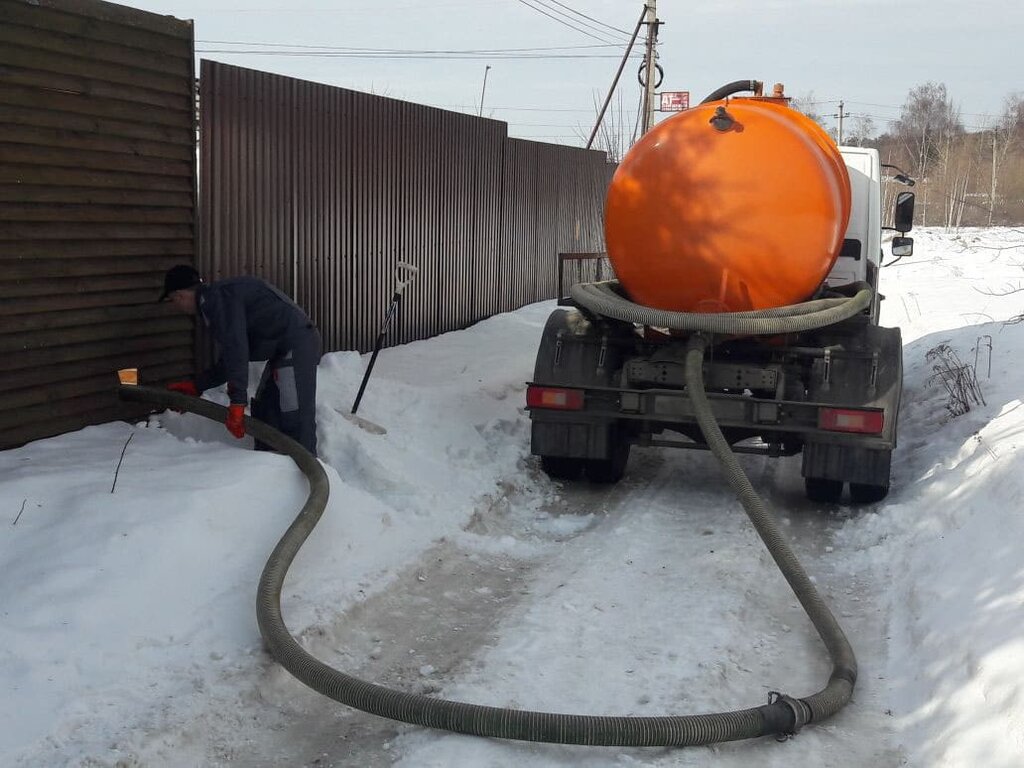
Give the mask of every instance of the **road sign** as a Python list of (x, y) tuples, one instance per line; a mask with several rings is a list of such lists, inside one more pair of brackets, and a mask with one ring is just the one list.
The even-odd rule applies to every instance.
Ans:
[(662, 92), (659, 94), (660, 98), (660, 104), (659, 111), (670, 112), (682, 111), (689, 108), (689, 91), (677, 91), (675, 92)]

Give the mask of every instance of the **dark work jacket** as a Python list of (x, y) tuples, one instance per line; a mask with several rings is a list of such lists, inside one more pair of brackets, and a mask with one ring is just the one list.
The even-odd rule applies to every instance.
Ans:
[(200, 392), (227, 382), (231, 403), (246, 404), (248, 399), (248, 362), (267, 360), (286, 354), (300, 334), (313, 326), (305, 312), (280, 290), (259, 278), (244, 276), (199, 285), (196, 294), (197, 310), (219, 346), (219, 355), (216, 365), (196, 377), (196, 385)]

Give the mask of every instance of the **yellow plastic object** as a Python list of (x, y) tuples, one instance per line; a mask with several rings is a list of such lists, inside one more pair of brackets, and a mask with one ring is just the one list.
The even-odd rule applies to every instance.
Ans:
[(812, 120), (776, 101), (754, 98), (734, 98), (698, 106), (662, 122), (644, 136), (623, 159), (608, 189), (605, 214), (606, 246), (617, 276), (633, 301), (659, 309), (695, 312), (731, 312), (764, 309), (803, 301), (813, 293), (828, 274), (841, 248), (850, 213), (850, 185), (846, 167), (832, 139)]

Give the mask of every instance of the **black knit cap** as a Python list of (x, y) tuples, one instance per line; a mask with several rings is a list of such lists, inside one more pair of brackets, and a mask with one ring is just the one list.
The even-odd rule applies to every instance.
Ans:
[(190, 288), (203, 282), (198, 272), (192, 267), (188, 265), (176, 265), (168, 270), (165, 276), (163, 293), (160, 297), (159, 301), (164, 301), (168, 298), (169, 294), (175, 291)]

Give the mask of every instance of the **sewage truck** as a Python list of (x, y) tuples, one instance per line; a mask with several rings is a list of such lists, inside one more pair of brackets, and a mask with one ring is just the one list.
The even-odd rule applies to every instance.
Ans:
[[(897, 259), (912, 254), (913, 192), (901, 191), (895, 196), (892, 227), (883, 226), (882, 201), (886, 170), (874, 148), (838, 147), (821, 127), (791, 106), (780, 85), (767, 97), (757, 80), (725, 85), (698, 105), (658, 124), (631, 148), (612, 177), (605, 204), (605, 244), (615, 280), (575, 284), (546, 322), (526, 398), (531, 421), (531, 448), (549, 477), (612, 483), (623, 477), (632, 445), (706, 449), (692, 388), (701, 386), (722, 433), (735, 452), (788, 456), (801, 454), (806, 495), (814, 501), (837, 502), (846, 486), (854, 503), (877, 502), (887, 495), (902, 391), (901, 330), (880, 325), (883, 229), (895, 230), (890, 252)], [(688, 380), (687, 358), (697, 354), (697, 376)], [(894, 179), (910, 186), (914, 182), (900, 173)]]

